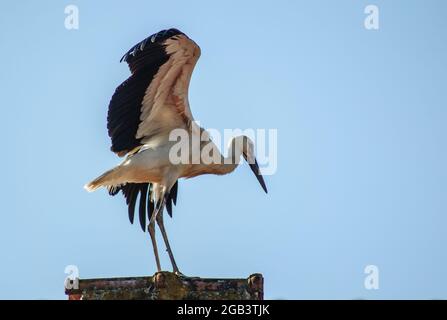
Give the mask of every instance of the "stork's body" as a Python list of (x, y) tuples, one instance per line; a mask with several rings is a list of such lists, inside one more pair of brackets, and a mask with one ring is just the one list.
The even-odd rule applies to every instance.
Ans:
[[(129, 219), (133, 224), (136, 202), (139, 195), (139, 218), (142, 229), (146, 231), (146, 212), (149, 223), (147, 228), (151, 237), (158, 270), (161, 270), (155, 236), (155, 221), (159, 225), (175, 272), (179, 272), (170, 247), (163, 221), (163, 209), (167, 208), (168, 213), (172, 216), (172, 204), (176, 204), (178, 182), (179, 178), (189, 178), (204, 174), (216, 174), (220, 175), (232, 172), (238, 165), (241, 155), (247, 160), (263, 188), (267, 191), (254, 156), (254, 145), (246, 136), (235, 137), (231, 143), (227, 157), (223, 156), (215, 144), (210, 140), (193, 143), (194, 135), (201, 136), (204, 130), (196, 125), (189, 107), (188, 96), (188, 89), (193, 69), (200, 55), (200, 48), (183, 33), (175, 29), (168, 29), (153, 35), (133, 47), (123, 58), (129, 65), (132, 75), (116, 89), (109, 106), (108, 121), (108, 129), (112, 142), (112, 151), (121, 156), (127, 156), (123, 162), (86, 185), (86, 190), (93, 191), (102, 186), (107, 187), (112, 196), (122, 190), (129, 208)], [(190, 133), (187, 140), (182, 142), (188, 146), (187, 153), (182, 156), (189, 161), (183, 162), (172, 162), (171, 151), (179, 142), (169, 140), (170, 133), (177, 128)], [(212, 162), (192, 161), (197, 155), (201, 155), (204, 148), (214, 156)]]

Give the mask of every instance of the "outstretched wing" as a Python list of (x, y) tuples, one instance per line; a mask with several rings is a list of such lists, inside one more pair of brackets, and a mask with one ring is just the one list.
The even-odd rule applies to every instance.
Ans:
[(167, 137), (170, 131), (177, 128), (189, 128), (193, 117), (189, 107), (188, 96), (188, 89), (193, 69), (200, 55), (200, 48), (182, 32), (176, 29), (170, 29), (161, 31), (147, 38), (130, 49), (121, 60), (128, 63), (132, 75), (117, 88), (110, 102), (108, 114), (108, 132), (112, 142), (111, 150), (122, 157), (137, 147), (152, 141), (158, 137)]
[[(176, 29), (170, 29), (161, 31), (150, 36), (130, 49), (122, 58), (120, 62), (127, 61), (132, 75), (117, 88), (109, 104), (107, 122), (108, 133), (112, 141), (111, 150), (121, 156), (125, 155), (144, 144), (148, 143), (160, 136), (168, 136), (170, 131), (177, 128), (189, 128), (193, 117), (189, 107), (188, 96), (188, 89), (192, 73), (195, 65), (200, 56), (200, 48), (182, 32)], [(138, 212), (140, 225), (144, 232), (155, 206), (151, 200), (152, 187), (151, 183), (128, 183), (124, 185), (109, 188), (109, 194), (116, 195), (120, 190), (124, 195), (128, 206), (129, 220), (133, 223), (137, 201), (139, 200)], [(178, 185), (177, 181), (166, 198), (166, 208), (172, 218), (172, 205), (176, 204)]]

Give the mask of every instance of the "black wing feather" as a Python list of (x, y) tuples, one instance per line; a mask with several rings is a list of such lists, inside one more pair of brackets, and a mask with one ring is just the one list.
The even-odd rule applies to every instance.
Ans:
[(126, 200), (126, 201), (128, 205), (128, 214), (130, 223), (133, 224), (134, 220), (135, 206), (139, 190), (133, 183), (132, 185), (128, 186), (132, 189), (131, 190), (127, 199)]
[(176, 205), (177, 201), (178, 185), (178, 181), (176, 181), (176, 182), (171, 189), (170, 194), (171, 197), (173, 201), (174, 205)]
[(140, 225), (143, 231), (144, 233), (146, 229), (146, 205), (148, 188), (148, 184), (143, 184), (141, 187), (140, 195), (139, 214)]
[(112, 141), (112, 145), (111, 150), (116, 153), (126, 153), (131, 150), (140, 145), (140, 139), (136, 139), (136, 135), (140, 121), (141, 103), (144, 97), (146, 89), (149, 85), (155, 72), (150, 75), (146, 75), (143, 73), (133, 75), (117, 88), (110, 102), (109, 107), (107, 121), (108, 133)]
[(174, 28), (170, 28), (172, 29), (163, 30), (156, 33), (148, 37), (134, 46), (121, 58), (120, 62), (124, 61), (127, 62), (132, 73), (153, 63), (155, 59), (154, 58), (154, 52), (164, 49), (162, 45), (164, 41), (176, 35), (185, 34)]
[(172, 216), (172, 199), (169, 194), (166, 197), (165, 201), (165, 205), (168, 213), (171, 218)]

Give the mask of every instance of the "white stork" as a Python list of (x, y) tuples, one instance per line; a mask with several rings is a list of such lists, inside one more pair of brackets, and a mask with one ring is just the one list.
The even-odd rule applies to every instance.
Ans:
[[(173, 164), (169, 157), (169, 151), (175, 142), (169, 140), (169, 133), (175, 129), (184, 129), (190, 132), (197, 130), (203, 134), (204, 130), (195, 124), (188, 102), (188, 89), (192, 73), (201, 51), (197, 44), (176, 28), (162, 31), (150, 36), (130, 49), (120, 61), (127, 61), (132, 75), (117, 88), (109, 104), (107, 123), (108, 133), (112, 141), (111, 150), (121, 157), (126, 156), (125, 160), (119, 165), (103, 174), (85, 186), (88, 191), (93, 191), (101, 187), (106, 187), (111, 195), (116, 195), (120, 190), (124, 194), (128, 207), (129, 220), (133, 224), (135, 207), (139, 195), (139, 219), (142, 230), (146, 230), (146, 213), (149, 221), (147, 228), (151, 238), (158, 271), (161, 271), (155, 235), (155, 221), (160, 228), (174, 272), (180, 274), (170, 247), (163, 221), (164, 206), (172, 218), (172, 204), (176, 204), (179, 178), (189, 178), (204, 174), (226, 174), (236, 170), (241, 154), (249, 164), (265, 192), (267, 192), (266, 186), (255, 158), (253, 143), (247, 136), (238, 136), (231, 141), (227, 158), (221, 155), (216, 145), (211, 142), (211, 152), (218, 156), (219, 161), (212, 163), (187, 163)], [(205, 144), (199, 142), (199, 146), (190, 150), (191, 154), (200, 153)]]

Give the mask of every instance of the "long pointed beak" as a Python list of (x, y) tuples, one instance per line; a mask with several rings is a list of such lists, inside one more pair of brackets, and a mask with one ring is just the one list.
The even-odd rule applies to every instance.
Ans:
[(262, 175), (260, 172), (258, 164), (255, 158), (255, 162), (251, 164), (249, 164), (251, 169), (255, 175), (261, 186), (265, 192), (266, 193), (268, 193), (266, 185)]

